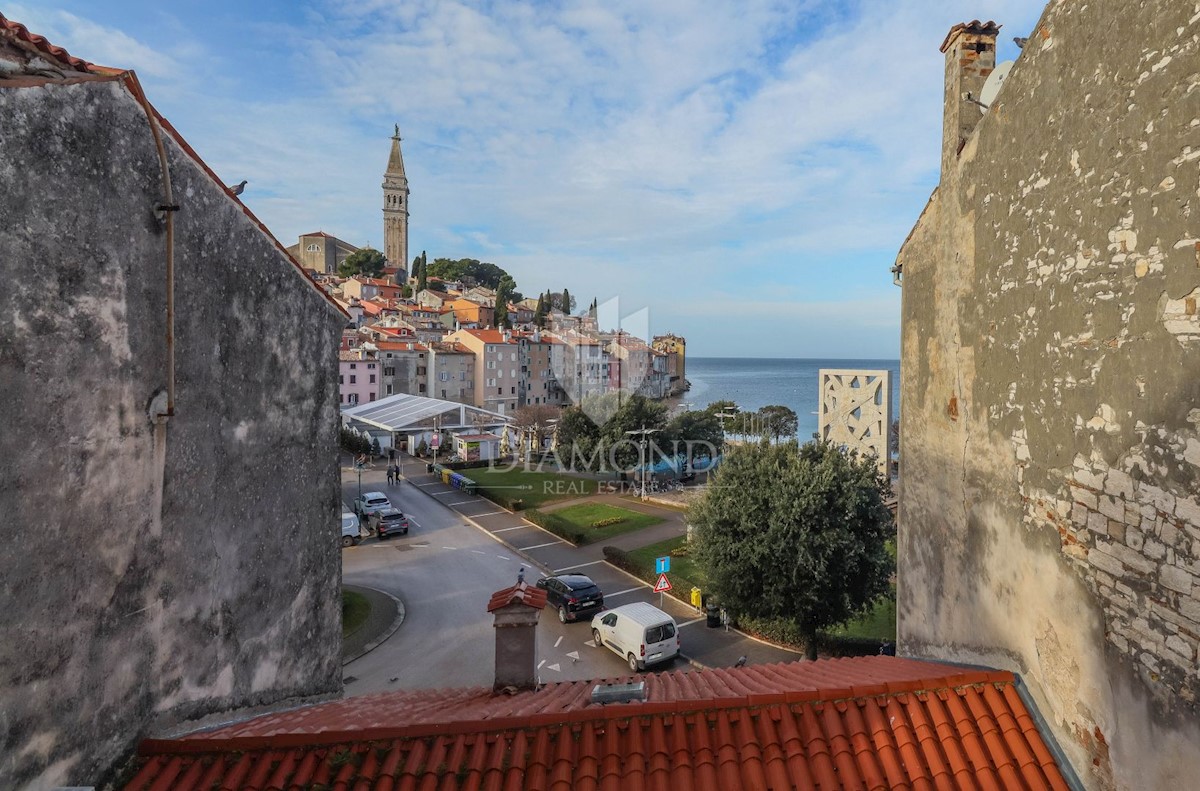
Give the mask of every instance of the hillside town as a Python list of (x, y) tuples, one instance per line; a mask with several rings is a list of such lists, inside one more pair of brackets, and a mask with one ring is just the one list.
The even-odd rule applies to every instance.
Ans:
[(469, 275), (453, 280), (419, 273), (428, 263), (424, 254), (407, 263), (410, 193), (397, 126), (384, 176), (384, 257), (378, 273), (339, 274), (360, 248), (322, 231), (302, 235), (288, 250), (318, 285), (352, 317), (340, 338), (338, 379), (342, 406), (351, 407), (398, 395), (424, 396), (469, 405), (510, 417), (520, 406), (567, 406), (591, 395), (622, 392), (660, 400), (685, 392), (685, 339), (671, 333), (642, 339), (624, 328), (600, 326), (606, 312), (595, 303), (585, 312), (573, 313), (570, 291), (508, 301), (506, 293)]

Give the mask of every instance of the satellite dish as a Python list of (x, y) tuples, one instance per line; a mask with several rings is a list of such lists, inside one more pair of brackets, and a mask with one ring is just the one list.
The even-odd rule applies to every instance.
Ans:
[(980, 92), (979, 101), (982, 105), (990, 106), (996, 98), (1013, 67), (1015, 61), (1004, 61), (996, 66), (990, 74)]

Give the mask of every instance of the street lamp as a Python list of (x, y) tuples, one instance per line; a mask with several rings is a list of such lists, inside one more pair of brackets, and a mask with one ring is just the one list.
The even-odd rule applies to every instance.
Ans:
[(639, 444), (639, 465), (641, 469), (641, 480), (639, 497), (644, 500), (646, 492), (646, 473), (645, 448), (648, 437), (654, 433), (658, 433), (659, 429), (648, 429), (644, 427), (639, 430), (632, 430), (624, 432), (627, 435), (637, 435), (640, 437)]

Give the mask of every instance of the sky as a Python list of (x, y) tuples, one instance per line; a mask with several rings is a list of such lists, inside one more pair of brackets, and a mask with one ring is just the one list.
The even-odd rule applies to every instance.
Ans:
[(226, 183), (250, 182), (241, 198), (286, 246), (303, 233), (322, 230), (354, 244), (382, 248), (382, 181), (394, 124), (399, 124), (410, 191), (410, 255), (488, 260), (510, 271), (525, 294), (568, 288), (581, 304), (618, 299), (621, 315), (646, 310), (652, 332), (682, 334), (695, 357), (898, 358), (901, 296), (888, 270), (939, 177), (944, 62), (938, 48), (952, 24), (977, 18), (1001, 22), (999, 61), (1017, 57), (1012, 37), (1028, 35), (1042, 12), (1043, 0), (683, 1), (355, 0), (150, 3), (146, 0), (42, 0), (15, 4), (0, 0), (0, 11), (87, 61), (135, 70), (151, 101)]

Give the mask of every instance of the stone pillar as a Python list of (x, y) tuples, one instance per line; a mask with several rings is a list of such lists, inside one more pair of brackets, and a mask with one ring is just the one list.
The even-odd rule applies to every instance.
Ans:
[(983, 113), (983, 108), (968, 99), (968, 94), (977, 101), (984, 83), (995, 67), (996, 41), (1000, 26), (991, 21), (983, 22), (975, 21), (957, 24), (948, 33), (940, 49), (945, 55), (944, 128), (943, 134), (942, 173), (946, 173), (948, 168), (955, 160)]

